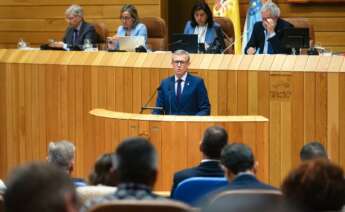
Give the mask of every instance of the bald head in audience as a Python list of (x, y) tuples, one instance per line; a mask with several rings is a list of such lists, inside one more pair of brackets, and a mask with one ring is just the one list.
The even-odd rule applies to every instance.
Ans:
[(7, 189), (4, 195), (5, 208), (5, 212), (74, 212), (78, 211), (78, 202), (76, 192), (74, 186), (66, 173), (47, 163), (35, 163), (26, 165), (19, 167), (14, 171), (12, 173), (8, 179), (7, 184)]

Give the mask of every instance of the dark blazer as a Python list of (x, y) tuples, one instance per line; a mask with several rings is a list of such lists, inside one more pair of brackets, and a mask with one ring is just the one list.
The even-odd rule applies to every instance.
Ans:
[[(97, 43), (97, 34), (94, 27), (90, 24), (86, 22), (82, 21), (82, 24), (80, 28), (79, 35), (77, 42), (80, 48), (83, 44), (85, 39), (90, 39), (91, 41), (91, 43)], [(73, 45), (73, 37), (74, 31), (72, 27), (68, 27), (65, 32), (64, 39), (63, 37), (63, 42), (67, 44), (68, 48), (69, 47)]]
[[(209, 49), (206, 51), (209, 53), (220, 53), (224, 50), (225, 46), (224, 39), (224, 35), (222, 31), (221, 27), (218, 23), (214, 22), (212, 26), (208, 26), (205, 37), (205, 44), (206, 42), (209, 46)], [(193, 27), (191, 23), (193, 22), (189, 21), (185, 24), (184, 34), (194, 34), (195, 28), (197, 27)]]
[[(277, 26), (276, 24), (275, 31), (276, 35), (269, 39), (267, 40), (270, 42), (273, 49), (273, 54), (291, 54), (291, 49), (287, 49), (283, 47), (281, 42), (282, 40), (282, 34), (283, 36), (282, 30), (286, 28), (292, 28), (293, 26), (292, 24), (279, 18), (277, 21)], [(247, 44), (245, 49), (245, 53), (247, 53), (247, 49), (250, 47), (253, 47), (257, 49), (260, 48), (260, 49), (259, 53), (262, 54), (264, 49), (265, 37), (264, 31), (265, 31), (262, 21), (260, 21), (255, 23), (251, 37)]]
[[(208, 96), (206, 88), (203, 79), (192, 75), (188, 73), (180, 99), (180, 104), (177, 104), (176, 100), (175, 87), (175, 76), (169, 77), (162, 81), (158, 90), (158, 96), (156, 102), (156, 107), (163, 107), (165, 114), (178, 115), (210, 115), (210, 105)], [(153, 114), (163, 114), (163, 111), (153, 110)]]
[(224, 172), (220, 166), (219, 162), (215, 161), (207, 161), (199, 164), (198, 166), (182, 170), (176, 173), (175, 174), (173, 180), (173, 185), (171, 191), (171, 197), (179, 183), (189, 178), (196, 177), (224, 177)]
[(233, 181), (231, 181), (227, 187), (228, 190), (243, 189), (259, 189), (276, 190), (276, 188), (275, 188), (270, 185), (260, 182), (254, 175), (248, 174), (241, 174), (243, 175), (236, 176)]

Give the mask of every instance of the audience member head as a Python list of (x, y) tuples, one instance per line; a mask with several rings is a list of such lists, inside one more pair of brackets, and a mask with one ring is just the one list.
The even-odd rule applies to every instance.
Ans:
[(114, 167), (119, 183), (133, 183), (144, 184), (150, 187), (154, 185), (156, 179), (157, 173), (157, 155), (154, 147), (146, 138), (140, 137), (130, 137), (126, 139), (117, 147), (116, 152), (114, 159)]
[(120, 15), (120, 19), (124, 28), (129, 29), (133, 28), (138, 22), (139, 24), (139, 16), (137, 10), (135, 6), (130, 4), (126, 4), (121, 8)]
[(64, 171), (69, 174), (71, 174), (74, 168), (74, 164), (75, 146), (71, 142), (64, 140), (61, 141), (49, 143), (48, 150), (48, 162), (56, 166), (60, 169)]
[(58, 169), (56, 167), (46, 163), (35, 163), (22, 166), (14, 170), (8, 179), (7, 184), (7, 189), (4, 196), (5, 207), (5, 211), (10, 212), (20, 212), (24, 211), (29, 212), (73, 212), (78, 211), (78, 202), (75, 188), (70, 179), (65, 173)]
[(100, 185), (114, 186), (116, 185), (116, 181), (115, 177), (113, 173), (113, 165), (112, 161), (113, 159), (111, 154), (102, 154), (97, 160), (94, 166), (94, 171), (90, 174), (89, 179), (91, 185), (97, 185), (102, 184)]
[(290, 172), (283, 182), (282, 187), (282, 191), (286, 198), (290, 204), (297, 205), (303, 209), (303, 211), (317, 211), (340, 210), (345, 203), (345, 182), (343, 169), (327, 160), (318, 159), (307, 161), (301, 164), (295, 169)]
[(226, 176), (231, 180), (238, 174), (242, 172), (246, 172), (249, 171), (255, 173), (255, 161), (254, 156), (250, 148), (244, 144), (236, 143), (232, 143), (234, 144), (229, 144), (224, 147), (221, 153), (221, 161), (224, 166), (225, 166), (226, 170)]
[(172, 66), (175, 72), (175, 75), (179, 78), (181, 78), (188, 70), (188, 68), (190, 64), (190, 57), (188, 52), (184, 50), (177, 50), (173, 53), (172, 58)]
[(316, 141), (314, 141), (309, 143), (308, 143), (303, 146), (300, 152), (300, 157), (301, 161), (303, 161), (315, 159), (321, 158), (326, 159), (328, 159), (327, 153), (323, 145), (320, 143)]
[(78, 5), (71, 5), (70, 7), (66, 9), (65, 14), (66, 19), (69, 25), (74, 28), (77, 28), (80, 24), (83, 19), (83, 15), (84, 16), (82, 7)]
[(199, 26), (203, 26), (207, 24), (208, 24), (208, 27), (212, 27), (214, 22), (213, 20), (213, 16), (210, 8), (206, 2), (202, 0), (198, 2), (194, 4), (194, 5), (191, 12), (191, 25), (194, 27)]
[(207, 128), (204, 133), (200, 146), (200, 149), (206, 159), (220, 159), (220, 155), (223, 148), (227, 143), (228, 139), (228, 135), (226, 131), (223, 127), (217, 126), (214, 126)]

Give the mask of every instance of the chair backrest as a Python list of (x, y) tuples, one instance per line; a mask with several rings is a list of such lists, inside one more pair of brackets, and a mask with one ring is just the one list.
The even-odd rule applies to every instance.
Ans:
[(120, 212), (175, 212), (187, 212), (192, 211), (194, 210), (190, 207), (182, 203), (174, 201), (168, 200), (119, 200), (117, 201), (112, 201), (108, 203), (101, 204), (91, 208), (90, 212), (115, 212), (113, 211)]
[(178, 200), (193, 206), (197, 206), (197, 205), (201, 199), (211, 192), (215, 190), (225, 186), (229, 184), (226, 178), (222, 177), (193, 177), (188, 179), (187, 179), (178, 184), (173, 194), (172, 195), (172, 199)]
[[(235, 36), (233, 24), (231, 20), (229, 18), (225, 17), (220, 17), (216, 16), (215, 18), (214, 16), (214, 21), (218, 23), (221, 27), (223, 31), (226, 35), (227, 36), (224, 36), (225, 47), (227, 47), (233, 43), (235, 39)], [(229, 49), (229, 50), (224, 53), (233, 53), (234, 47), (230, 48)]]
[(217, 195), (211, 200), (207, 210), (205, 211), (215, 211), (219, 212), (232, 211), (240, 212), (261, 211), (280, 211), (277, 209), (282, 209), (283, 205), (283, 196), (281, 192), (277, 190), (253, 190), (231, 190), (225, 191)]
[(315, 34), (313, 26), (308, 19), (304, 18), (284, 18), (284, 20), (290, 23), (296, 28), (308, 28), (309, 30), (309, 38), (315, 42)]
[(162, 18), (158, 17), (143, 17), (142, 19), (141, 17), (141, 22), (147, 27), (148, 33), (148, 47), (152, 49), (153, 51), (158, 50), (166, 50), (167, 42), (167, 30), (165, 21)]
[(93, 25), (95, 28), (97, 35), (97, 43), (106, 43), (106, 38), (108, 37), (109, 33), (109, 31), (104, 23), (93, 23)]

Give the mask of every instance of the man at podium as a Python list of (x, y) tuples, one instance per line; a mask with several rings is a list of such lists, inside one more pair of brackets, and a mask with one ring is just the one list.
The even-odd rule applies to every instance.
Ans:
[(210, 115), (210, 104), (208, 96), (206, 87), (204, 81), (200, 78), (192, 75), (188, 73), (188, 68), (190, 64), (190, 58), (189, 53), (183, 50), (178, 50), (173, 53), (171, 63), (175, 73), (175, 75), (167, 78), (162, 81), (158, 89), (158, 96), (156, 102), (156, 106), (157, 108), (153, 110), (153, 114), (160, 114), (183, 115)]

